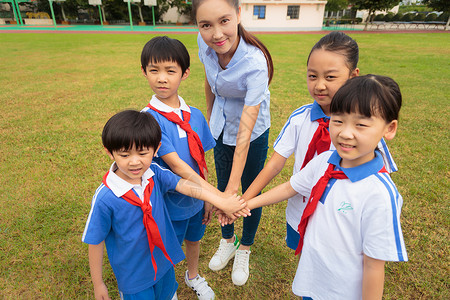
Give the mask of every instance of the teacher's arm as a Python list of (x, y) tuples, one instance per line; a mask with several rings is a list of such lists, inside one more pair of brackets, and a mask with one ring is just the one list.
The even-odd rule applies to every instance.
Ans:
[(234, 194), (238, 192), (239, 187), (242, 175), (246, 162), (249, 148), (250, 144), (251, 135), (257, 119), (259, 112), (260, 108), (260, 104), (254, 106), (250, 106), (244, 105), (241, 117), (238, 131), (236, 139), (236, 146), (233, 159), (232, 167), (228, 183), (224, 193), (230, 194)]
[(211, 88), (208, 81), (206, 77), (206, 70), (205, 73), (205, 94), (207, 110), (206, 113), (206, 119), (208, 123), (209, 124), (213, 106), (215, 99), (215, 95), (212, 93)]

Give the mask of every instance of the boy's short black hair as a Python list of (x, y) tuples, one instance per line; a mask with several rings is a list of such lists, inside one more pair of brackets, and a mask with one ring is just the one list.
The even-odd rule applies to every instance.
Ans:
[(157, 36), (148, 41), (144, 47), (141, 54), (141, 65), (145, 73), (147, 67), (150, 62), (157, 62), (171, 61), (176, 62), (180, 66), (182, 70), (183, 75), (190, 66), (190, 57), (188, 52), (185, 46), (179, 40), (170, 38), (166, 36)]
[(141, 112), (134, 110), (126, 110), (116, 114), (109, 119), (103, 128), (102, 137), (102, 141), (105, 148), (111, 153), (114, 151), (129, 150), (135, 145), (136, 149), (140, 150), (147, 148), (157, 149), (161, 140), (161, 130), (159, 124), (152, 115), (146, 112)]

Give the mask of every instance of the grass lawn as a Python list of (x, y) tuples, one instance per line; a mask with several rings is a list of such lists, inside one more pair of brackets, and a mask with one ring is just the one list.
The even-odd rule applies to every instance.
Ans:
[[(152, 36), (144, 34), (49, 34), (3, 33), (0, 37), (1, 46), (0, 61), (0, 299), (56, 299), (93, 298), (93, 288), (90, 280), (87, 247), (80, 241), (92, 197), (110, 163), (101, 146), (101, 131), (108, 117), (125, 108), (141, 109), (146, 105), (152, 93), (140, 70), (140, 50)], [(449, 159), (450, 37), (449, 33), (397, 34), (382, 34), (350, 33), (360, 46), (360, 68), (362, 74), (372, 73), (391, 76), (400, 84), (404, 99), (398, 135), (388, 144), (400, 170), (392, 176), (403, 198), (402, 226), (409, 258), (408, 263), (386, 263), (385, 299), (450, 299), (449, 272)], [(210, 225), (201, 244), (200, 271), (215, 291), (218, 299), (235, 299), (240, 296), (252, 299), (295, 299), (290, 289), (298, 260), (285, 245), (285, 202), (265, 208), (250, 260), (250, 279), (244, 287), (234, 287), (231, 282), (232, 262), (221, 272), (209, 271), (208, 262), (219, 244), (220, 230), (216, 222)], [(275, 74), (270, 88), (272, 124), (269, 140), (272, 144), (291, 112), (298, 107), (311, 101), (306, 86), (306, 58), (311, 48), (321, 35), (274, 35), (259, 35), (266, 44), (274, 58)], [(184, 42), (191, 54), (191, 75), (181, 86), (180, 95), (190, 103), (205, 112), (203, 67), (197, 56), (196, 35), (170, 35)], [(194, 295), (181, 280), (187, 265), (183, 261), (175, 268), (179, 282), (178, 299), (194, 299)], [(113, 298), (118, 299), (117, 287), (109, 264), (105, 259), (104, 277)], [(285, 182), (291, 176), (293, 160), (289, 159), (286, 167), (270, 186)], [(212, 184), (216, 181), (211, 150), (207, 155)], [(241, 232), (242, 221), (237, 221), (237, 233)]]

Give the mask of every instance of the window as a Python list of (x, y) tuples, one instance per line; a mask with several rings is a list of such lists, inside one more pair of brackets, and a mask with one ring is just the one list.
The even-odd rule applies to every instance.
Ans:
[(287, 19), (299, 19), (299, 10), (300, 6), (293, 6), (289, 5), (287, 8)]
[(265, 19), (266, 10), (266, 6), (264, 5), (255, 5), (253, 8), (253, 19)]

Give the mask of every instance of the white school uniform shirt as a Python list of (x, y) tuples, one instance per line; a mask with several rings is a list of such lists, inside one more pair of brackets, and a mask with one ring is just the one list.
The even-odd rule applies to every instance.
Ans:
[[(293, 174), (299, 172), (303, 163), (310, 142), (319, 125), (315, 120), (322, 118), (329, 120), (318, 103), (314, 101), (314, 103), (305, 105), (297, 109), (292, 113), (282, 129), (273, 146), (275, 151), (282, 156), (287, 159), (294, 153), (295, 161), (294, 160)], [(301, 216), (308, 200), (304, 195), (298, 194), (289, 199), (286, 209), (286, 221), (292, 228), (298, 232), (298, 226), (300, 222)], [(391, 173), (397, 171), (397, 167), (383, 139), (378, 145), (379, 149), (383, 152), (385, 159), (386, 170)], [(329, 150), (335, 150), (334, 146), (331, 142)]]
[(223, 143), (232, 146), (236, 146), (236, 138), (244, 105), (253, 106), (260, 104), (259, 113), (249, 141), (253, 141), (266, 131), (270, 126), (270, 93), (268, 87), (268, 73), (267, 62), (264, 55), (260, 49), (254, 46), (247, 44), (241, 37), (237, 48), (232, 58), (224, 70), (220, 65), (216, 52), (205, 43), (199, 33), (197, 40), (199, 48), (199, 57), (204, 66), (207, 80), (215, 97), (209, 124), (213, 137), (217, 140), (223, 131)]
[(327, 299), (362, 299), (363, 254), (376, 259), (387, 261), (408, 261), (400, 223), (400, 214), (403, 201), (388, 173), (378, 173), (384, 164), (381, 155), (377, 150), (375, 159), (354, 168), (340, 168), (339, 163), (341, 159), (336, 150), (324, 152), (316, 157), (298, 173), (292, 176), (290, 182), (294, 190), (301, 194), (309, 196), (312, 188), (324, 173), (330, 163), (335, 165), (347, 175), (348, 179), (330, 180), (325, 191), (309, 221), (305, 233), (304, 244), (292, 289), (296, 295), (311, 297), (315, 300)]

